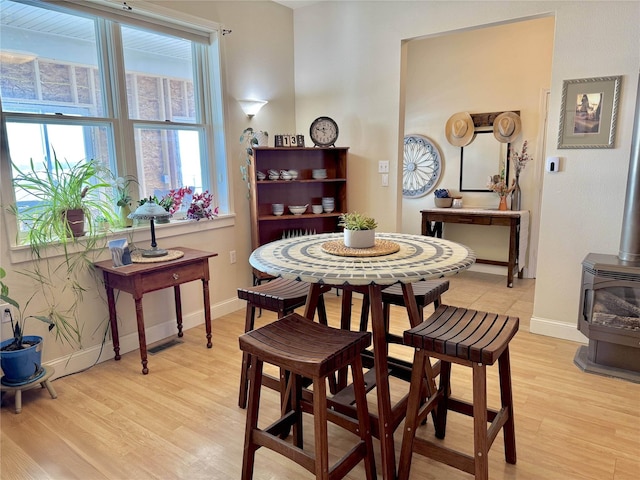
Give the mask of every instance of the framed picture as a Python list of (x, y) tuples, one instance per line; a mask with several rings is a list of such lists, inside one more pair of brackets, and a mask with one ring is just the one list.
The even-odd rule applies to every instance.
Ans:
[(565, 80), (563, 86), (558, 144), (558, 148), (614, 148), (618, 104), (621, 84), (621, 76), (613, 76), (583, 79)]

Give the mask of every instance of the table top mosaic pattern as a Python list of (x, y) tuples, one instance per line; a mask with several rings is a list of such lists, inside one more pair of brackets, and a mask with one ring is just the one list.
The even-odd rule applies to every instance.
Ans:
[(475, 262), (475, 253), (466, 246), (446, 240), (427, 236), (396, 233), (376, 233), (376, 238), (395, 242), (400, 245), (399, 251), (385, 256), (363, 257), (347, 257), (334, 255), (324, 251), (321, 247), (325, 242), (343, 239), (343, 233), (333, 233), (298, 237), (276, 241), (261, 246), (252, 253), (249, 259), (251, 266), (270, 275), (314, 283), (322, 283), (332, 285), (367, 285), (372, 284), (389, 285), (399, 282), (406, 283), (452, 275), (468, 268)]

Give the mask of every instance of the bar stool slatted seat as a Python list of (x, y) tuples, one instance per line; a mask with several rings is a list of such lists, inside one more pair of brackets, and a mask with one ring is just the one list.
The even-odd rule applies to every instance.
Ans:
[[(281, 278), (275, 278), (267, 282), (248, 288), (238, 288), (237, 292), (238, 298), (248, 301), (245, 318), (245, 333), (254, 329), (256, 309), (263, 309), (277, 313), (279, 319), (291, 313), (296, 309), (305, 305), (309, 288), (309, 283)], [(243, 353), (238, 404), (240, 408), (246, 408), (249, 377), (250, 359), (248, 354)], [(281, 378), (277, 379), (266, 375), (263, 381), (264, 386), (283, 392), (285, 372), (281, 372)], [(327, 324), (326, 310), (322, 296), (318, 304), (318, 314), (320, 323)]]
[[(367, 479), (371, 480), (376, 477), (370, 422), (367, 405), (361, 357), (361, 352), (371, 344), (370, 332), (353, 332), (332, 328), (309, 320), (294, 313), (267, 325), (239, 336), (240, 349), (252, 356), (242, 472), (242, 479), (249, 480), (253, 475), (256, 450), (265, 447), (283, 455), (315, 474), (317, 479), (341, 479), (363, 459)], [(285, 402), (281, 418), (264, 429), (258, 429), (258, 419), (263, 362), (275, 365), (291, 373), (290, 382), (290, 401)], [(328, 377), (340, 369), (351, 365), (356, 395), (357, 421), (328, 409), (326, 393)], [(361, 438), (356, 445), (329, 469), (327, 420), (351, 431)], [(314, 455), (303, 450), (302, 413), (311, 413), (314, 417)], [(302, 378), (312, 378), (313, 392), (311, 402), (302, 396)], [(292, 444), (281, 438), (283, 432), (287, 432), (293, 427)]]
[[(418, 453), (472, 474), (479, 480), (488, 480), (488, 452), (499, 431), (503, 430), (506, 462), (516, 464), (516, 450), (509, 354), (509, 343), (518, 330), (519, 318), (444, 305), (440, 306), (424, 323), (404, 332), (404, 343), (415, 348), (413, 368), (399, 466), (399, 480), (406, 480), (409, 476), (412, 452)], [(425, 438), (416, 438), (416, 428), (434, 408), (436, 409), (435, 436), (440, 439), (445, 438), (447, 411), (450, 410), (473, 417), (474, 433), (474, 456), (452, 450)], [(471, 367), (473, 372), (473, 403), (449, 397), (449, 386), (452, 363)], [(486, 366), (494, 364), (498, 360), (501, 401), (501, 410), (488, 409), (486, 391)], [(431, 356), (441, 361), (439, 389), (421, 406), (425, 384), (424, 366)], [(487, 421), (491, 423), (487, 430)]]
[[(425, 307), (433, 303), (436, 310), (441, 304), (441, 295), (445, 293), (449, 288), (449, 280), (436, 279), (434, 280), (426, 280), (413, 283), (412, 286), (418, 309), (420, 321), (424, 320), (424, 311)], [(385, 323), (387, 330), (387, 342), (402, 345), (404, 341), (402, 337), (389, 332), (390, 306), (393, 305), (406, 307), (403, 294), (402, 286), (398, 283), (390, 286), (382, 290), (383, 312)], [(392, 374), (409, 381), (411, 373), (411, 364), (402, 360), (390, 357)], [(368, 327), (368, 322), (369, 302), (366, 296), (363, 299), (363, 304), (360, 328), (361, 331), (366, 331)], [(372, 367), (373, 363), (372, 353), (365, 351), (365, 356), (364, 363), (366, 367)], [(435, 368), (434, 375), (438, 375), (439, 367), (436, 363)]]

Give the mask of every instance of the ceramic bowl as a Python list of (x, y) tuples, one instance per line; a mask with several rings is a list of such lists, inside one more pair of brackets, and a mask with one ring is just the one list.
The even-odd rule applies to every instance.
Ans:
[(288, 173), (291, 177), (292, 180), (296, 180), (298, 178), (299, 174), (300, 173), (296, 170), (292, 169), (288, 171)]
[(284, 211), (284, 204), (272, 204), (272, 213), (277, 216), (283, 215)]
[(282, 171), (280, 174), (280, 178), (283, 180), (292, 180), (292, 178), (290, 174), (286, 171)]
[(327, 173), (326, 169), (313, 169), (312, 172), (312, 178), (315, 179), (323, 179), (327, 178)]
[(315, 214), (321, 214), (323, 211), (323, 206), (321, 205), (312, 205), (312, 212)]
[(256, 175), (257, 175), (257, 179), (261, 181), (261, 180), (265, 180), (266, 176), (266, 174), (260, 171), (258, 171)]
[(307, 205), (297, 206), (289, 206), (288, 208), (291, 213), (295, 215), (300, 215), (306, 212), (308, 205), (307, 203)]

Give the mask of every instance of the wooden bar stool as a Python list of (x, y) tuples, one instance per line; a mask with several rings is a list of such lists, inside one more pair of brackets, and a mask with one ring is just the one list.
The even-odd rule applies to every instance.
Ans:
[[(239, 336), (240, 348), (252, 357), (242, 473), (242, 480), (250, 480), (253, 476), (255, 453), (261, 447), (265, 447), (283, 455), (315, 474), (317, 479), (341, 479), (363, 459), (367, 480), (376, 478), (372, 440), (361, 359), (361, 352), (371, 344), (371, 334), (367, 332), (352, 332), (332, 328), (312, 321), (294, 313), (267, 325)], [(289, 385), (290, 401), (284, 403), (281, 418), (264, 429), (258, 428), (258, 421), (263, 362), (275, 365), (291, 373)], [(327, 405), (326, 389), (327, 378), (338, 370), (351, 365), (357, 411), (357, 422), (330, 409)], [(329, 469), (327, 420), (355, 433), (360, 439), (357, 444), (334, 465)], [(314, 417), (314, 455), (303, 450), (302, 413), (311, 413)], [(313, 389), (312, 400), (304, 399), (302, 393), (302, 378), (312, 378)], [(281, 438), (283, 432), (287, 432), (293, 427), (292, 444)]]
[[(413, 368), (399, 466), (398, 480), (406, 480), (409, 476), (412, 452), (418, 453), (472, 474), (479, 480), (488, 480), (488, 452), (499, 431), (503, 430), (506, 462), (516, 464), (516, 451), (509, 353), (508, 344), (518, 330), (519, 318), (441, 305), (430, 317), (418, 326), (404, 332), (404, 343), (415, 348)], [(470, 456), (426, 439), (416, 437), (416, 428), (435, 407), (436, 409), (435, 436), (440, 439), (445, 438), (447, 411), (450, 410), (474, 417), (474, 455)], [(449, 397), (449, 386), (452, 363), (471, 367), (473, 372), (473, 403)], [(487, 408), (486, 381), (486, 366), (494, 364), (498, 360), (501, 397), (501, 409), (497, 411)], [(424, 367), (430, 356), (441, 360), (440, 381), (438, 390), (423, 403), (425, 387)], [(487, 421), (491, 423), (487, 430)]]
[[(281, 318), (291, 313), (297, 308), (305, 305), (309, 288), (309, 283), (281, 278), (276, 278), (268, 282), (248, 288), (238, 288), (237, 293), (239, 298), (247, 301), (247, 305), (245, 321), (245, 333), (254, 329), (256, 309), (262, 309), (274, 312)], [(248, 375), (250, 364), (250, 356), (243, 352), (238, 404), (242, 408), (246, 408), (248, 385), (249, 380)], [(276, 379), (267, 375), (263, 380), (264, 385), (276, 390), (283, 390), (284, 372), (281, 372), (281, 379)], [(318, 305), (318, 315), (321, 323), (327, 324), (325, 304), (321, 296)]]
[[(440, 279), (415, 282), (411, 284), (418, 309), (420, 321), (424, 320), (424, 308), (433, 303), (435, 310), (440, 306), (442, 296), (449, 288), (449, 281)], [(389, 333), (390, 311), (390, 305), (406, 307), (401, 284), (397, 283), (382, 290), (383, 313), (388, 344), (404, 344), (401, 336)], [(406, 381), (410, 380), (412, 364), (397, 358), (390, 357), (391, 374)], [(360, 326), (360, 331), (367, 331), (368, 327), (369, 300), (366, 294), (363, 298), (363, 302)], [(368, 368), (373, 367), (373, 356), (371, 352), (365, 352), (364, 365)], [(439, 364), (435, 363), (433, 375), (437, 376), (439, 369)]]

